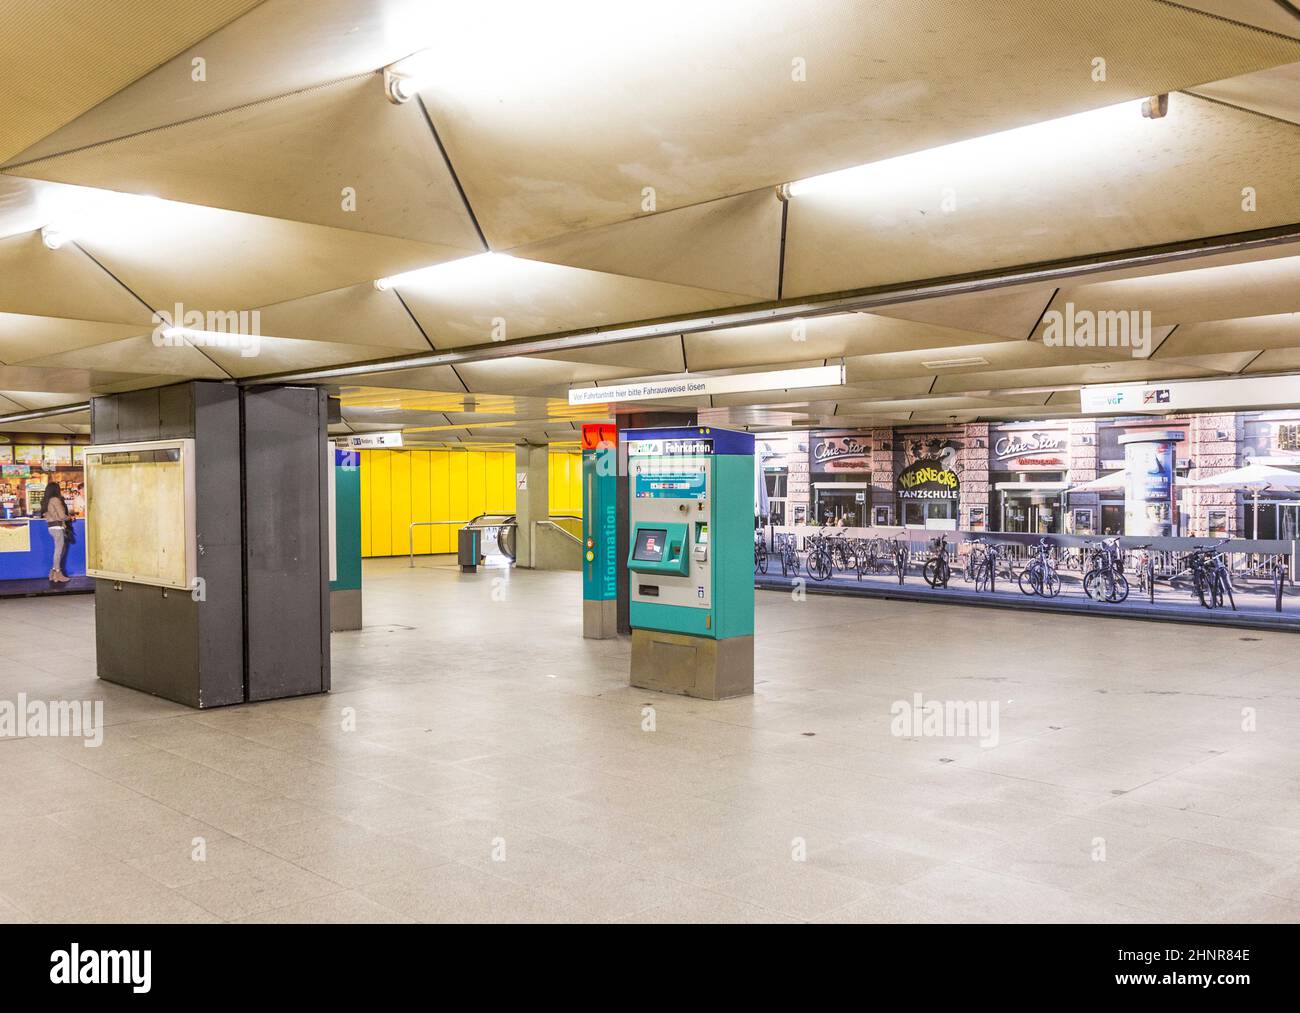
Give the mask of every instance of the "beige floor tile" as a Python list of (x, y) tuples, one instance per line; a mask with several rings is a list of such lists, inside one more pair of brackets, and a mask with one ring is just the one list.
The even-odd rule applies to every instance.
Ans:
[[(161, 919), (520, 921), (1088, 921), (1291, 920), (1300, 897), (1300, 708), (1294, 704), (1293, 639), (1274, 633), (1244, 644), (1235, 631), (1108, 622), (1106, 651), (1098, 655), (1096, 620), (1054, 616), (1046, 639), (1041, 615), (759, 594), (755, 695), (722, 703), (651, 694), (627, 686), (627, 643), (582, 641), (575, 573), (511, 572), (508, 599), (484, 610), (486, 582), (434, 567), (371, 559), (366, 565), (368, 629), (333, 637), (333, 694), (196, 712), (93, 679), (93, 601), (87, 597), (23, 602), (24, 628), (58, 630), (65, 644), (55, 669), (23, 665), (21, 688), (0, 671), (0, 698), (21, 690), (104, 698), (107, 727), (101, 748), (59, 739), (0, 740), (0, 919)], [(963, 739), (897, 738), (889, 731), (890, 705), (917, 692), (934, 699), (998, 699), (1000, 744), (988, 750)], [(1239, 709), (1246, 698), (1270, 716), (1258, 733), (1239, 732)], [(886, 646), (864, 650), (863, 629), (889, 629)], [(528, 651), (498, 634), (504, 629), (527, 629)], [(1029, 650), (1042, 661), (1030, 670), (1006, 665)], [(194, 836), (207, 839), (208, 862), (191, 861)], [(340, 728), (343, 706), (356, 708), (358, 731)], [(642, 707), (655, 707), (656, 732), (641, 731)], [(1105, 838), (1106, 862), (1093, 862), (1094, 837)], [(789, 860), (797, 837), (806, 848), (806, 863)], [(495, 840), (505, 839), (506, 862), (491, 861)]]

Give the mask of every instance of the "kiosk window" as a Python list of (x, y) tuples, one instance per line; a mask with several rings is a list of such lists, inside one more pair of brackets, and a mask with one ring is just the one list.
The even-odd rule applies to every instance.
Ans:
[(639, 561), (654, 562), (659, 562), (663, 561), (667, 533), (666, 529), (642, 528), (638, 530), (632, 558)]

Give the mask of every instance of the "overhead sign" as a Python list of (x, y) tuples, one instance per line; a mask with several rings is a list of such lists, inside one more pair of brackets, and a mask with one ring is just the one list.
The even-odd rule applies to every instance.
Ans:
[(403, 446), (403, 436), (401, 431), (392, 432), (361, 434), (350, 435), (335, 441), (342, 442), (348, 447), (354, 449), (366, 449), (399, 448)]
[(1161, 414), (1206, 410), (1241, 410), (1300, 406), (1300, 376), (1269, 376), (1265, 377), (1241, 377), (1212, 380), (1170, 381), (1084, 386), (1080, 392), (1082, 411), (1087, 414)]
[(573, 388), (569, 390), (569, 405), (578, 405), (702, 396), (806, 388), (839, 386), (844, 383), (844, 371), (841, 365), (724, 375), (691, 375), (668, 379), (658, 379), (618, 385)]
[(897, 495), (904, 500), (922, 500), (955, 501), (959, 498), (959, 479), (954, 471), (946, 467), (936, 458), (918, 460), (899, 473), (896, 481)]
[(871, 449), (869, 443), (857, 437), (847, 436), (819, 437), (811, 440), (809, 447), (810, 470), (820, 473), (869, 473), (871, 469)]

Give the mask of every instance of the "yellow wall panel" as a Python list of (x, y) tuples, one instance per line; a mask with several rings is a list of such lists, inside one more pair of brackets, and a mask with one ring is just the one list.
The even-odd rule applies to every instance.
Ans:
[(478, 451), (469, 451), (464, 456), (468, 457), (466, 478), (467, 510), (466, 517), (473, 517), (487, 510), (486, 469), (486, 454)]
[[(433, 451), (430, 455), (430, 494), (431, 520), (462, 520), (462, 517), (453, 517), (451, 510), (450, 463), (451, 453), (446, 451)], [(438, 553), (448, 553), (454, 551), (454, 526), (442, 524), (434, 527), (431, 542), (431, 551)]]
[(391, 471), (390, 458), (394, 452), (383, 450), (373, 450), (368, 452), (369, 458), (363, 467), (369, 466), (373, 468), (371, 510), (372, 508), (372, 553), (376, 556), (387, 556), (393, 554), (391, 534), (392, 530), (391, 481), (390, 477)]
[(390, 458), (391, 516), (391, 553), (395, 555), (408, 553), (410, 549), (411, 493), (411, 452), (393, 452)]
[(549, 512), (554, 515), (568, 514), (582, 516), (581, 455), (576, 453), (563, 452), (551, 454), (549, 458)]
[[(465, 521), (481, 513), (513, 514), (516, 508), (515, 453), (507, 451), (361, 450), (362, 488), (362, 554), (366, 557), (405, 555), (408, 551), (411, 521)], [(548, 462), (552, 513), (581, 513), (581, 468), (578, 454), (553, 455)], [(455, 552), (457, 525), (450, 524), (417, 527), (413, 534), (416, 554)]]
[(448, 477), (450, 501), (449, 508), (449, 519), (461, 521), (466, 520), (474, 515), (470, 512), (468, 489), (468, 466), (469, 454), (462, 452), (449, 452), (449, 473)]
[[(410, 455), (411, 461), (410, 477), (411, 521), (424, 522), (432, 520), (430, 501), (431, 486), (430, 481), (430, 451), (411, 451)], [(414, 551), (418, 554), (429, 554), (432, 550), (432, 527), (425, 525), (414, 528)]]

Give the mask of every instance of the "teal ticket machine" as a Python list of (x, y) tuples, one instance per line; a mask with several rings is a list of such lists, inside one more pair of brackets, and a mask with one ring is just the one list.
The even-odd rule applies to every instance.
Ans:
[(753, 581), (754, 441), (752, 434), (702, 427), (628, 430), (621, 434), (626, 448), (629, 500), (630, 623), (633, 630), (631, 684), (635, 687), (716, 699), (749, 694), (753, 691), (754, 585)]

